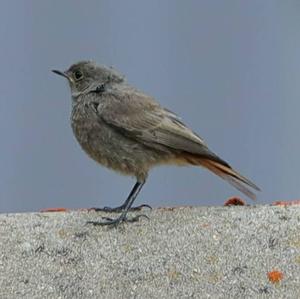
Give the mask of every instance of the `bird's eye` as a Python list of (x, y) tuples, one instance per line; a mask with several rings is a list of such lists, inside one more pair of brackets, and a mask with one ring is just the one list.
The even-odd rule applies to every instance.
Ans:
[(76, 80), (80, 80), (83, 76), (82, 72), (79, 70), (78, 70), (74, 72), (74, 76)]

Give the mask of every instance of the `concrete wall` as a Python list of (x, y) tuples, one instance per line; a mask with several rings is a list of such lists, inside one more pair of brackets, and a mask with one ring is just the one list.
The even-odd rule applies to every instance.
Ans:
[(102, 214), (93, 212), (37, 213), (0, 215), (0, 298), (278, 298), (300, 298), (300, 207), (294, 206), (282, 207), (259, 206), (255, 207), (212, 207), (160, 209), (145, 212), (151, 220), (143, 219), (136, 223), (124, 224), (116, 228), (112, 228), (87, 225), (85, 221), (98, 219)]

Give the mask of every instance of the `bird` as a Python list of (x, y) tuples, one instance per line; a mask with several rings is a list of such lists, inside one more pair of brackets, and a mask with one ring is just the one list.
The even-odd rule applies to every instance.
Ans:
[(123, 204), (119, 207), (99, 209), (111, 212), (120, 212), (119, 216), (115, 218), (103, 217), (102, 221), (89, 221), (95, 225), (117, 225), (123, 222), (134, 222), (144, 215), (140, 215), (133, 217), (128, 217), (128, 211), (132, 209), (133, 204), (146, 181), (150, 170), (154, 167), (161, 165), (198, 166), (206, 168), (232, 185), (251, 199), (257, 198), (255, 192), (261, 190), (258, 186), (235, 170), (231, 166), (212, 151), (201, 137), (188, 127), (177, 114), (168, 109), (161, 106), (153, 97), (146, 94), (128, 83), (125, 77), (120, 72), (113, 68), (99, 65), (92, 61), (87, 60), (78, 62), (70, 66), (66, 71), (51, 70), (56, 74), (66, 78), (70, 86), (72, 102), (71, 125), (74, 134), (79, 144), (89, 157), (104, 166), (125, 175), (135, 177), (136, 182)]

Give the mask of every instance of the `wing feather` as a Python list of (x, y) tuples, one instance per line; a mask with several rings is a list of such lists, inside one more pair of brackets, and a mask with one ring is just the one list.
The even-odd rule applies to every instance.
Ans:
[(164, 148), (179, 151), (183, 151), (220, 160), (217, 156), (210, 151), (202, 139), (183, 123), (177, 115), (170, 111), (161, 107), (153, 98), (129, 87), (128, 88), (111, 92), (107, 92), (102, 96), (106, 98), (99, 106), (99, 115), (103, 121), (112, 126), (123, 134), (149, 146)]

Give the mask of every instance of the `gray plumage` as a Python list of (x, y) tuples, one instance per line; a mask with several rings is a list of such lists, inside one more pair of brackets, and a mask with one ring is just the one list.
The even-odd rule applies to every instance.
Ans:
[(123, 76), (113, 69), (97, 65), (89, 61), (84, 61), (72, 65), (66, 72), (53, 71), (67, 78), (71, 89), (72, 97), (72, 106), (71, 123), (73, 131), (79, 143), (83, 149), (92, 159), (109, 168), (127, 175), (135, 176), (138, 182), (144, 182), (150, 169), (154, 166), (161, 164), (196, 165), (204, 166), (232, 184), (251, 198), (255, 198), (255, 194), (244, 185), (259, 190), (257, 186), (247, 179), (236, 172), (224, 161), (212, 152), (201, 138), (185, 125), (177, 115), (170, 111), (161, 107), (154, 99), (128, 84)]

